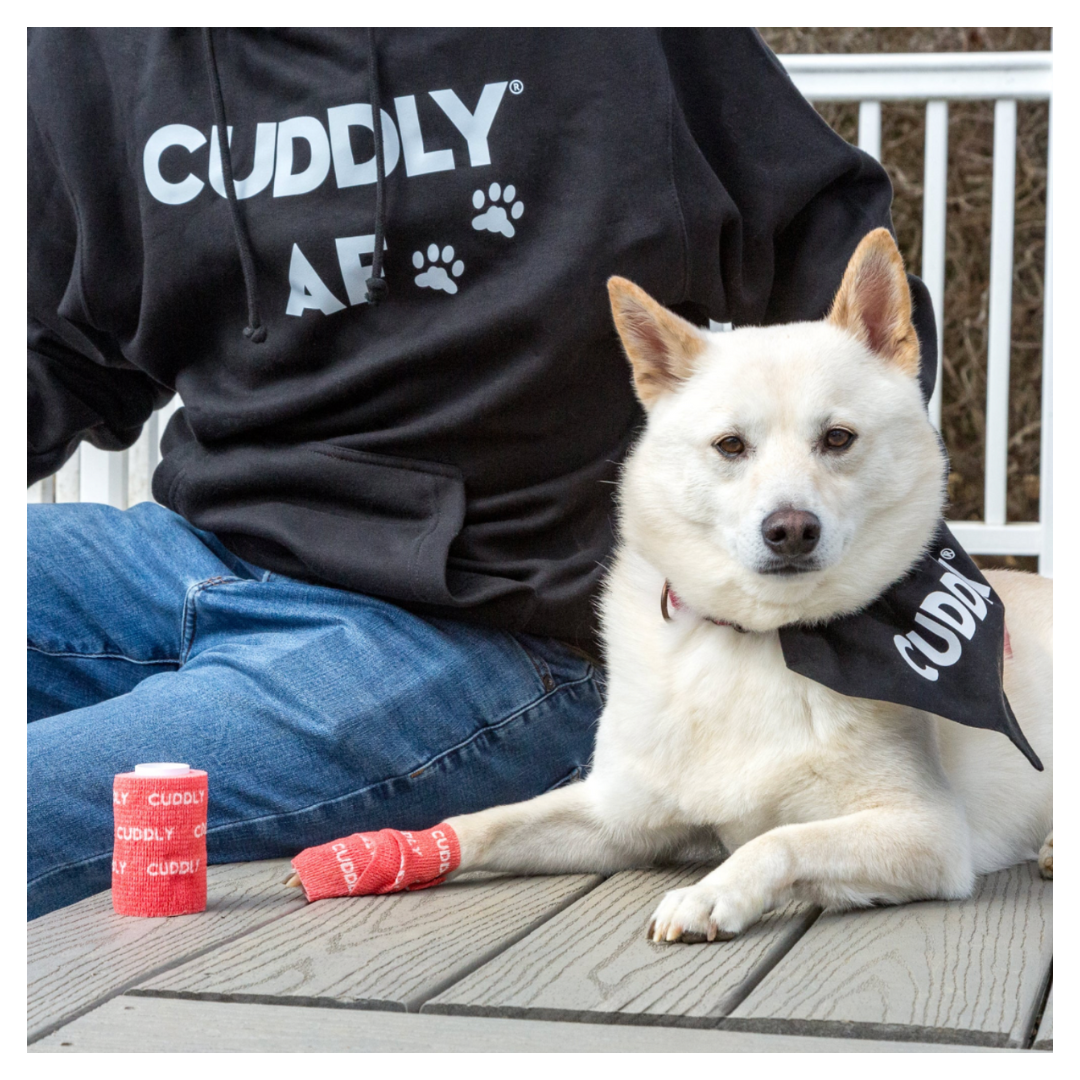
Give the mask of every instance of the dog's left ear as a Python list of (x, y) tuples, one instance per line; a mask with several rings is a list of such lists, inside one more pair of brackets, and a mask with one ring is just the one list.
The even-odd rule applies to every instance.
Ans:
[(666, 309), (635, 284), (621, 277), (613, 277), (607, 282), (615, 324), (632, 367), (636, 394), (645, 408), (650, 409), (657, 399), (674, 388), (693, 373), (695, 360), (705, 348), (706, 338), (695, 326)]
[(902, 258), (890, 233), (883, 227), (864, 236), (851, 258), (828, 317), (830, 323), (849, 332), (876, 354), (893, 363), (910, 376), (918, 377), (920, 353), (918, 339), (911, 319), (912, 309), (911, 298)]

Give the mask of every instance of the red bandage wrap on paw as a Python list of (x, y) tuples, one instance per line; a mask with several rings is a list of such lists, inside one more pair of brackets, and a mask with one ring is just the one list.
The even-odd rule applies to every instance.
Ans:
[(181, 915), (204, 911), (207, 900), (206, 839), (208, 787), (207, 773), (180, 764), (136, 765), (136, 771), (114, 777), (114, 848), (112, 870), (112, 898), (114, 910), (121, 915), (152, 917)]
[(454, 830), (444, 822), (429, 830), (414, 833), (385, 829), (378, 832), (358, 833), (330, 843), (305, 849), (291, 861), (299, 876), (309, 902), (331, 897), (384, 894), (405, 890), (415, 890), (441, 884), (445, 876), (460, 865), (460, 845)]

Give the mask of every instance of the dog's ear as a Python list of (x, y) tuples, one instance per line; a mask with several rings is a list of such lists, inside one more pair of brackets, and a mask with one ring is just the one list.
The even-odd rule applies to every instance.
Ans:
[(632, 366), (636, 394), (647, 410), (665, 393), (673, 389), (693, 372), (695, 360), (705, 348), (706, 341), (700, 330), (665, 308), (629, 280), (614, 276), (607, 282), (615, 325)]
[(896, 365), (912, 377), (918, 377), (920, 350), (917, 336), (911, 320), (912, 309), (911, 298), (902, 258), (890, 233), (884, 228), (878, 228), (864, 237), (851, 257), (828, 317), (830, 323), (849, 332), (876, 354)]

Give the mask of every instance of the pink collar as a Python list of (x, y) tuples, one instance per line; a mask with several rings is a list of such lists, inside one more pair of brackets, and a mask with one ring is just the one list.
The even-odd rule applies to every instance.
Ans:
[[(671, 621), (671, 616), (669, 612), (669, 605), (676, 610), (687, 605), (682, 603), (668, 581), (665, 579), (661, 594), (660, 605), (662, 615), (665, 621)], [(716, 625), (731, 627), (739, 633), (748, 633), (748, 630), (735, 623), (716, 619), (706, 616), (701, 617)]]
[[(687, 606), (680, 600), (669, 582), (665, 580), (661, 594), (660, 605), (662, 615), (665, 621), (671, 621), (669, 606), (676, 610)], [(708, 616), (701, 616), (717, 626), (728, 626), (740, 633), (749, 633), (750, 631), (736, 623), (715, 619)], [(1007, 625), (1004, 625), (1004, 659), (1012, 659), (1013, 653)]]

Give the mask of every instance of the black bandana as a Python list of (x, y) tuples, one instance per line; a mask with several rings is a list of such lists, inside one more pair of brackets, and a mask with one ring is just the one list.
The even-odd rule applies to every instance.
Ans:
[[(842, 694), (910, 706), (970, 726), (998, 731), (1006, 735), (1038, 771), (1044, 767), (1021, 731), (1002, 686), (1005, 628), (1004, 605), (942, 521), (928, 550), (902, 578), (862, 611), (815, 626), (782, 626), (779, 634), (787, 667)], [(936, 338), (932, 308), (923, 282), (909, 276), (913, 305), (913, 320), (921, 347), (920, 382), (924, 401), (930, 400), (936, 375)]]
[(1020, 728), (1003, 689), (1002, 676), (1005, 639), (1004, 604), (942, 521), (929, 549), (900, 581), (862, 611), (815, 626), (784, 625), (778, 632), (788, 668), (841, 694), (910, 706), (970, 726), (999, 731), (1008, 736), (1038, 771), (1044, 768)]

